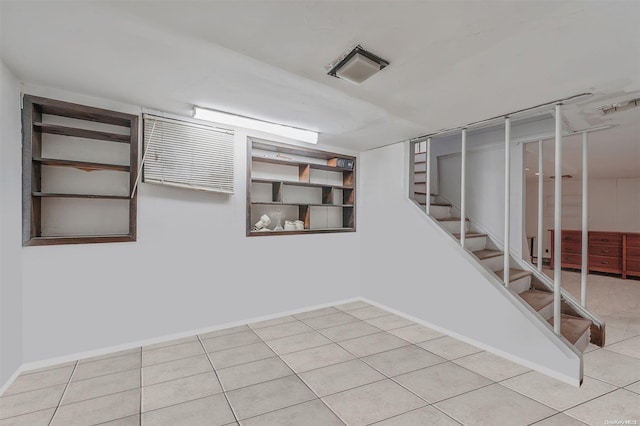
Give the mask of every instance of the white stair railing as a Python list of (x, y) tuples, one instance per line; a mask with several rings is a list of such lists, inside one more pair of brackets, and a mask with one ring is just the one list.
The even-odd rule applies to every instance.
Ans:
[(555, 184), (554, 217), (554, 314), (554, 330), (556, 334), (561, 335), (561, 283), (562, 279), (561, 274), (561, 241), (562, 237), (561, 233), (562, 219), (562, 122), (562, 118), (561, 103), (555, 105)]
[(503, 276), (504, 284), (508, 289), (510, 280), (510, 199), (510, 184), (511, 160), (510, 156), (511, 130), (511, 125), (510, 118), (507, 116), (504, 121), (505, 131), (505, 173), (504, 177), (505, 181), (504, 186), (504, 239)]

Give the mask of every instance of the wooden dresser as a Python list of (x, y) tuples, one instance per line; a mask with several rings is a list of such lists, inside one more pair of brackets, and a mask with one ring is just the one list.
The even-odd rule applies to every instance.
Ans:
[(625, 233), (623, 239), (623, 256), (624, 262), (623, 279), (628, 275), (640, 277), (640, 233)]
[[(640, 234), (634, 233), (588, 231), (588, 271), (594, 271), (619, 274), (625, 279), (627, 275), (640, 276)], [(578, 230), (562, 230), (561, 243), (561, 268), (581, 269), (582, 231)], [(554, 230), (550, 230), (551, 236), (551, 268), (554, 268)]]

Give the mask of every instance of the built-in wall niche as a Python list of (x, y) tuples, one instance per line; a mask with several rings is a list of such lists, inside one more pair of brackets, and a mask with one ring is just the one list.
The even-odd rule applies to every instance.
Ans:
[(136, 241), (136, 194), (131, 195), (137, 170), (138, 142), (138, 116), (50, 99), (25, 95), (23, 101), (22, 123), (23, 127), (23, 245), (36, 245)]
[[(250, 139), (248, 143), (247, 216), (247, 236), (255, 236), (338, 232), (355, 232), (356, 184), (356, 158), (352, 156), (259, 140)], [(261, 219), (266, 215), (269, 223), (265, 226)]]

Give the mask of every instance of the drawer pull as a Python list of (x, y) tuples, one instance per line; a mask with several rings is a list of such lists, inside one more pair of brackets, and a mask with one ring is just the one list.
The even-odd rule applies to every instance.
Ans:
[(610, 263), (607, 261), (602, 261), (601, 264), (609, 265), (608, 264)]
[(602, 250), (602, 253), (609, 253), (609, 250)]
[(609, 240), (607, 239), (602, 239), (603, 242), (609, 242)]

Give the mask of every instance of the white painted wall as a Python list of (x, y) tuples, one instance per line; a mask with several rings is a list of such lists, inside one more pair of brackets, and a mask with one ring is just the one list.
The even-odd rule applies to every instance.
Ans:
[[(640, 178), (622, 178), (618, 179), (589, 179), (589, 229), (595, 231), (640, 232)], [(563, 180), (563, 202), (562, 229), (581, 229), (582, 187), (581, 179)], [(554, 219), (554, 182), (550, 180), (544, 182), (543, 215), (543, 257), (550, 257), (550, 234), (548, 230), (553, 229)], [(538, 187), (537, 180), (528, 180), (526, 184), (526, 229), (527, 235), (537, 235), (537, 223)], [(537, 250), (537, 244), (534, 248), (534, 254)]]
[(462, 255), (460, 247), (408, 199), (408, 144), (395, 144), (389, 146), (361, 153), (361, 180), (367, 183), (360, 189), (359, 229), (361, 234), (362, 282), (362, 296), (427, 322), (487, 349), (568, 381), (575, 381), (580, 375), (580, 356), (555, 344), (556, 338), (548, 333), (537, 320), (531, 321), (520, 312), (521, 305), (505, 296), (503, 286), (493, 286), (481, 271)]
[[(504, 147), (499, 145), (473, 149), (467, 152), (466, 216), (476, 221), (501, 243), (504, 241)], [(510, 228), (511, 250), (521, 256), (528, 253), (526, 246), (526, 241), (523, 237), (523, 210), (524, 198), (522, 193), (523, 183), (523, 144), (513, 144), (511, 148), (511, 186), (510, 195), (511, 215)], [(440, 185), (440, 194), (449, 200), (456, 206), (460, 207), (461, 161), (460, 154), (449, 154), (438, 158)]]
[(0, 386), (1, 388), (21, 364), (23, 359), (22, 348), (22, 303), (21, 250), (21, 157), (20, 86), (18, 81), (4, 63), (0, 61), (0, 240)]
[[(145, 184), (140, 184), (138, 203), (138, 241), (134, 243), (26, 247), (21, 249), (24, 304), (24, 359), (26, 363), (143, 340), (354, 297), (360, 294), (359, 243), (360, 233), (326, 234), (246, 238), (245, 220), (246, 132), (238, 131), (236, 136), (234, 196), (203, 193)], [(50, 89), (27, 87), (26, 92), (94, 106), (138, 113), (141, 108)], [(11, 190), (19, 190), (19, 180), (9, 184)], [(19, 229), (19, 217), (11, 220), (11, 226)], [(13, 209), (19, 208), (19, 196), (9, 207)]]

